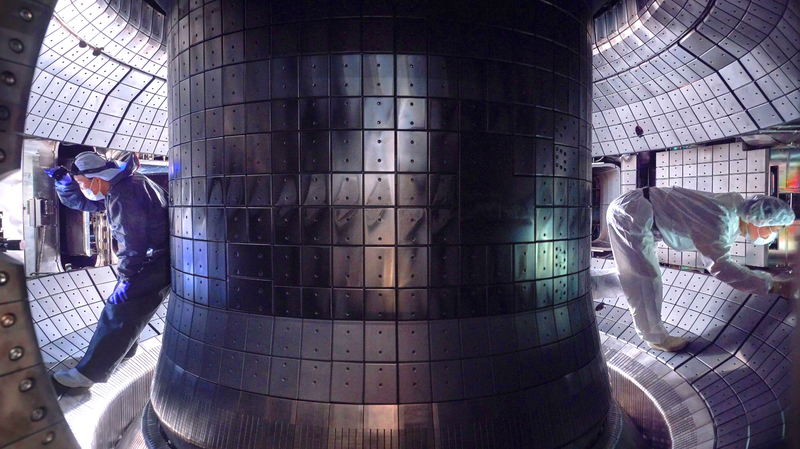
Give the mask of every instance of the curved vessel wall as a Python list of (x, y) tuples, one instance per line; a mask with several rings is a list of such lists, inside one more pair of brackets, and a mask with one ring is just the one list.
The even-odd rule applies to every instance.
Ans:
[(346, 447), (350, 444), (395, 447), (469, 447), (485, 440), (495, 447), (588, 446), (601, 431), (609, 404), (608, 382), (588, 293), (590, 186), (589, 109), (591, 74), (590, 12), (584, 2), (510, 2), (465, 5), (460, 2), (369, 3), (223, 2), (176, 2), (168, 14), (173, 292), (152, 400), (164, 427), (178, 447)]
[[(787, 0), (762, 1), (750, 0), (741, 1), (729, 0), (679, 2), (668, 0), (654, 3), (641, 16), (642, 27), (635, 23), (636, 31), (621, 30), (620, 35), (628, 35), (623, 39), (614, 39), (595, 48), (595, 69), (593, 97), (592, 146), (594, 156), (615, 155), (709, 142), (753, 133), (800, 118), (800, 9), (800, 2)], [(644, 136), (640, 138), (635, 133), (636, 126), (643, 128)]]
[(23, 134), (30, 136), (69, 143), (160, 155), (168, 153), (166, 85), (167, 55), (164, 33), (165, 16), (156, 11), (143, 0), (89, 2), (64, 0), (58, 3), (40, 48), (29, 96)]

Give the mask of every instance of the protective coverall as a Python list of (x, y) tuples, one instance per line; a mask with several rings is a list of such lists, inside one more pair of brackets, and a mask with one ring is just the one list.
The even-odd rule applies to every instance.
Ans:
[(766, 295), (772, 286), (773, 278), (769, 273), (751, 270), (731, 260), (730, 250), (740, 233), (739, 207), (745, 199), (738, 193), (710, 193), (675, 187), (658, 188), (650, 187), (646, 199), (642, 188), (621, 195), (609, 205), (607, 219), (609, 238), (619, 274), (619, 283), (625, 295), (639, 336), (647, 342), (661, 344), (669, 335), (661, 320), (662, 288), (661, 272), (656, 254), (656, 239), (660, 238), (670, 247), (679, 251), (696, 250), (704, 263), (705, 268), (716, 278), (743, 292)]
[(127, 300), (119, 304), (105, 303), (94, 334), (83, 358), (76, 367), (78, 371), (93, 382), (105, 382), (126, 355), (135, 351), (139, 335), (158, 308), (170, 283), (169, 250), (169, 223), (167, 195), (158, 185), (144, 175), (135, 172), (139, 162), (133, 156), (122, 170), (110, 180), (110, 189), (103, 200), (93, 201), (86, 198), (75, 180), (66, 186), (56, 183), (57, 193), (62, 203), (73, 209), (91, 212), (106, 211), (112, 233), (118, 244), (118, 284), (128, 282)]

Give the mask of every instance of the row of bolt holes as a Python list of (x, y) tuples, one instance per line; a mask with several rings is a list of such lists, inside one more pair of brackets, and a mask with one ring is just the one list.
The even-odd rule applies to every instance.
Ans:
[[(562, 252), (561, 248), (556, 248), (554, 252), (558, 253)], [(441, 257), (442, 261), (447, 259), (447, 255), (442, 255)], [(263, 258), (263, 254), (259, 252), (258, 257), (259, 259)], [(239, 257), (240, 253), (236, 251), (235, 257)], [(474, 260), (478, 258), (475, 256), (469, 257)], [(284, 258), (288, 259), (291, 257), (287, 254)], [(500, 275), (503, 273), (499, 271), (495, 274)], [(527, 252), (523, 252), (523, 256), (527, 256)], [(416, 258), (412, 254), (411, 258), (412, 260)], [(382, 259), (382, 256), (378, 256), (379, 260)], [(215, 251), (215, 255), (219, 253), (219, 251)], [(345, 257), (349, 260), (350, 256)], [(315, 256), (315, 259), (318, 259), (318, 256)], [(546, 253), (546, 249), (542, 251)]]
[[(286, 368), (288, 364), (284, 362), (282, 367)], [(283, 377), (281, 382), (286, 382), (287, 378)], [(347, 371), (351, 371), (349, 367), (345, 367), (346, 372)], [(378, 335), (382, 335), (383, 331), (378, 331)], [(384, 352), (380, 349), (377, 353), (381, 354)], [(378, 368), (379, 372), (383, 372), (383, 368)], [(377, 386), (381, 387), (384, 385), (380, 382)], [(347, 335), (348, 334), (352, 333), (351, 332), (350, 330), (346, 330)], [(417, 332), (413, 330), (411, 331), (412, 335), (416, 333)], [(286, 331), (290, 331), (290, 327), (286, 327)], [(315, 333), (319, 333), (319, 329), (315, 329)], [(288, 350), (288, 345), (284, 347), (284, 350)], [(346, 349), (346, 353), (350, 353), (350, 349)], [(412, 350), (412, 354), (416, 354), (416, 350)], [(345, 385), (348, 386), (350, 385), (349, 382), (345, 382)], [(319, 368), (315, 364), (314, 368), (315, 370)], [(413, 385), (413, 386), (417, 387), (417, 385), (416, 381)], [(416, 372), (416, 368), (412, 368), (413, 371)], [(316, 381), (311, 382), (315, 385), (316, 385)], [(317, 348), (313, 351), (317, 352)], [(254, 374), (254, 378), (256, 375), (258, 374)]]
[[(9, 40), (8, 44), (11, 50), (18, 54), (24, 52), (24, 44), (18, 39), (14, 38)], [(10, 86), (14, 86), (16, 83), (16, 77), (12, 72), (4, 71), (0, 76), (4, 84)], [(20, 18), (26, 22), (31, 22), (34, 17), (32, 12), (26, 8), (21, 8), (19, 11)], [(11, 114), (9, 110), (6, 106), (0, 106), (0, 120), (8, 120)], [(5, 152), (0, 148), (0, 162), (5, 161)], [(45, 442), (49, 443), (52, 439)]]
[[(15, 324), (17, 320), (16, 316), (12, 313), (8, 313), (0, 317), (0, 325), (5, 328), (9, 328)], [(19, 361), (23, 357), (25, 352), (23, 348), (19, 346), (15, 346), (9, 351), (9, 360), (13, 362)], [(31, 421), (37, 422), (42, 420), (46, 415), (46, 407), (38, 407), (31, 412), (30, 417)], [(35, 385), (35, 380), (32, 378), (25, 378), (19, 384), (19, 391), (24, 393), (32, 390)], [(54, 439), (55, 434), (52, 431), (47, 433), (44, 440), (42, 441), (45, 445)]]
[[(214, 168), (219, 167), (219, 162), (215, 161), (211, 164)], [(351, 159), (346, 158), (344, 163), (349, 163)], [(282, 162), (286, 164), (289, 162), (288, 159), (284, 159)], [(376, 162), (380, 163), (382, 162), (382, 158), (378, 158)], [(416, 161), (412, 158), (409, 163), (413, 163)], [(376, 143), (380, 144), (383, 142), (379, 139)], [(445, 165), (447, 164), (447, 160), (443, 160), (443, 164)], [(233, 167), (236, 168), (237, 164), (233, 163)], [(285, 145), (288, 143), (284, 140), (283, 144)], [(198, 170), (202, 165), (197, 165)], [(317, 162), (317, 160), (313, 158), (313, 162)], [(414, 141), (410, 141), (411, 144), (414, 144)], [(345, 139), (345, 143), (349, 142)], [(260, 164), (260, 160), (256, 163)], [(285, 181), (289, 181), (286, 178)], [(313, 180), (316, 181), (316, 178)]]
[[(0, 317), (0, 326), (7, 328), (13, 326), (16, 322), (16, 316), (10, 312)], [(24, 349), (19, 346), (15, 346), (9, 352), (9, 357), (10, 361), (15, 362), (21, 359), (24, 355)], [(24, 393), (33, 389), (36, 381), (32, 378), (26, 378), (21, 381), (19, 385), (19, 390)], [(35, 422), (40, 421), (46, 416), (46, 408), (42, 407), (38, 407), (31, 412), (30, 419)], [(13, 73), (6, 71), (0, 75), (0, 77), (5, 85), (12, 86), (16, 84), (16, 78)], [(22, 53), (24, 50), (24, 45), (17, 39), (11, 39), (8, 46), (16, 53)], [(29, 22), (33, 20), (33, 14), (28, 8), (23, 8), (19, 10), (19, 15), (24, 21)], [(48, 431), (42, 441), (42, 444), (50, 444), (55, 438), (55, 431)], [(6, 120), (11, 116), (8, 108), (4, 106), (0, 106), (0, 119)], [(3, 282), (0, 285), (5, 284), (8, 280), (8, 276), (5, 272), (2, 277)], [(0, 150), (0, 163), (4, 158), (5, 154)]]
[[(559, 292), (559, 289), (555, 289), (555, 296), (558, 296)], [(559, 283), (561, 284), (561, 288), (566, 288), (563, 281)], [(599, 311), (602, 309), (602, 304), (595, 309)], [(443, 329), (441, 333), (445, 334), (448, 332), (447, 329)], [(347, 312), (345, 314), (348, 318), (351, 313)], [(350, 298), (350, 294), (348, 292), (345, 297)], [(410, 296), (414, 297), (417, 295), (413, 292)], [(444, 351), (446, 354), (449, 350), (445, 347)], [(346, 330), (347, 335), (351, 333), (350, 330)], [(412, 312), (412, 316), (416, 316), (416, 312)], [(288, 350), (288, 346), (284, 346), (284, 350)], [(346, 353), (350, 353), (350, 349), (346, 349)], [(412, 350), (412, 354), (416, 354), (416, 350)], [(417, 332), (412, 330), (412, 336)], [(448, 315), (445, 313), (441, 316), (445, 317)], [(290, 328), (287, 327), (286, 330), (290, 332)], [(527, 290), (527, 287), (523, 287), (523, 290)], [(563, 310), (559, 315), (563, 316)], [(542, 319), (547, 320), (546, 315)], [(262, 290), (259, 290), (259, 294), (263, 292)], [(524, 323), (527, 324), (527, 320), (524, 320)], [(382, 297), (382, 293), (377, 294)], [(285, 313), (289, 313), (288, 308)], [(383, 314), (379, 313), (379, 318)], [(551, 335), (548, 332), (546, 335), (547, 336)], [(382, 355), (382, 350), (378, 352)], [(314, 349), (315, 353), (319, 350)], [(289, 292), (286, 292), (286, 295), (289, 295)], [(382, 334), (382, 331), (379, 331), (379, 334)], [(315, 333), (319, 332), (318, 328)], [(315, 293), (315, 297), (319, 295)], [(318, 311), (314, 313), (318, 315)], [(259, 325), (259, 329), (263, 326)], [(259, 310), (263, 310), (260, 307)], [(239, 290), (237, 287), (237, 291)], [(219, 320), (219, 318), (216, 319)]]
[[(263, 253), (260, 253), (256, 256), (260, 259), (264, 258)], [(560, 253), (563, 251), (559, 248), (556, 248), (555, 251), (556, 253)], [(240, 253), (237, 251), (235, 254), (236, 258), (240, 256)], [(446, 260), (447, 256), (446, 255), (442, 255), (442, 260)], [(315, 255), (314, 257), (316, 261), (317, 260), (319, 259), (319, 255)], [(411, 260), (415, 260), (416, 256), (412, 255), (411, 257), (410, 255)], [(350, 261), (350, 256), (346, 254), (346, 259)], [(527, 252), (523, 252), (523, 257), (527, 256)], [(290, 257), (291, 256), (287, 255), (286, 254), (285, 259), (289, 259)], [(378, 260), (382, 260), (382, 256), (378, 256)], [(471, 259), (476, 259), (476, 256), (471, 256)], [(500, 275), (502, 274), (499, 270), (496, 274)], [(473, 274), (472, 273), (471, 277), (475, 277), (477, 275)], [(527, 269), (523, 269), (524, 272), (527, 272)], [(556, 258), (559, 258), (558, 254), (556, 254)], [(218, 254), (219, 251), (216, 251), (215, 254)], [(546, 253), (546, 250), (543, 250), (544, 253)], [(544, 270), (547, 267), (543, 267)], [(380, 278), (383, 275), (379, 275)], [(349, 221), (349, 218), (346, 220)], [(200, 251), (202, 252), (202, 248)], [(414, 277), (413, 274), (412, 277)]]
[[(286, 71), (286, 66), (282, 66), (280, 70)], [(345, 63), (343, 68), (348, 68), (349, 64)], [(312, 69), (316, 69), (316, 64), (312, 64)], [(442, 70), (447, 70), (447, 66), (442, 66)], [(377, 82), (375, 86), (381, 86), (381, 82)], [(409, 83), (409, 87), (414, 87), (414, 83)], [(194, 60), (199, 61), (199, 56), (196, 56)], [(311, 87), (315, 87), (318, 85), (314, 82)], [(287, 87), (284, 83), (281, 88), (285, 89)], [(443, 83), (440, 87), (444, 88), (447, 86)], [(414, 67), (413, 64), (409, 64), (410, 69)], [(349, 87), (349, 83), (345, 83), (344, 86)], [(378, 62), (377, 67), (382, 67)], [(187, 64), (185, 62), (181, 64), (184, 66)], [(236, 47), (232, 46), (230, 47), (233, 49)], [(210, 53), (214, 54), (214, 50)], [(174, 58), (173, 61), (176, 59), (178, 58)], [(410, 104), (413, 106), (413, 103)]]
[[(290, 178), (284, 178), (284, 182), (290, 182)], [(286, 196), (285, 195), (284, 200), (289, 201), (290, 197)], [(345, 178), (346, 183), (347, 182), (351, 181), (349, 177)], [(313, 178), (313, 182), (317, 182), (319, 178)], [(378, 178), (377, 180), (378, 182), (382, 182), (382, 178)], [(415, 182), (414, 178), (410, 178), (410, 182)], [(377, 199), (382, 202), (382, 197), (379, 196)], [(415, 197), (410, 197), (410, 201), (414, 201)], [(315, 195), (314, 200), (318, 200), (319, 198), (320, 197), (316, 196)], [(346, 195), (345, 200), (349, 200), (350, 198), (351, 197), (347, 196)], [(234, 217), (234, 221), (238, 221), (238, 217)], [(382, 218), (381, 220), (379, 217), (378, 222), (382, 222)], [(412, 158), (411, 163), (414, 163), (414, 160)], [(376, 161), (381, 162), (381, 158)], [(258, 179), (257, 183), (261, 183), (260, 179), (259, 181)], [(287, 219), (286, 217), (285, 221), (289, 221), (288, 217)], [(259, 195), (258, 200), (262, 199)], [(415, 219), (411, 219), (412, 223)], [(349, 218), (347, 218), (346, 221), (349, 221)], [(346, 159), (347, 162), (350, 159)], [(202, 199), (198, 197), (198, 200)], [(318, 218), (317, 220), (314, 221), (318, 221)], [(261, 219), (258, 220), (261, 221)]]
[[(286, 382), (287, 378), (283, 377), (281, 380), (282, 382)], [(412, 371), (416, 372), (418, 368), (414, 367), (413, 366)], [(378, 385), (379, 388), (382, 388), (384, 384), (380, 383)], [(345, 386), (350, 386), (350, 382), (345, 382)], [(349, 367), (345, 367), (346, 372), (347, 371), (351, 371)], [(284, 363), (283, 362), (283, 367), (286, 368), (288, 364)], [(379, 372), (383, 372), (383, 368), (378, 368)], [(415, 381), (412, 385), (416, 388), (417, 384)], [(317, 383), (315, 379), (312, 383), (314, 385), (318, 384)], [(315, 364), (314, 369), (315, 370), (319, 369), (318, 368)], [(257, 377), (257, 373), (252, 376)], [(449, 384), (449, 381), (445, 382)]]
[[(264, 289), (259, 287), (258, 291), (259, 295), (264, 293)], [(290, 296), (292, 292), (286, 291), (284, 296)], [(241, 287), (236, 286), (236, 290), (237, 292), (241, 291)], [(379, 318), (383, 316), (383, 312), (379, 312), (378, 314)], [(381, 297), (384, 295), (382, 293), (378, 293), (378, 296)], [(314, 293), (314, 296), (317, 297), (319, 296), (318, 293)], [(350, 298), (350, 294), (346, 294), (346, 298)], [(287, 314), (291, 311), (287, 309), (285, 311)], [(411, 296), (415, 298), (415, 293), (412, 293)], [(263, 275), (263, 272), (259, 272), (259, 276)], [(413, 260), (416, 256), (410, 256)], [(348, 279), (350, 276), (348, 273), (346, 276)], [(528, 287), (522, 287), (525, 291)], [(411, 278), (415, 277), (414, 273), (413, 275), (412, 273)], [(349, 311), (346, 315), (346, 316), (350, 316)], [(555, 290), (556, 294), (558, 294), (558, 290)], [(316, 312), (314, 313), (317, 315), (320, 313)], [(347, 260), (351, 257), (347, 256)], [(290, 274), (286, 274), (287, 278)], [(239, 274), (239, 272), (237, 269), (237, 274)], [(259, 310), (264, 310), (261, 308), (259, 308)], [(383, 258), (379, 256), (379, 259)], [(316, 278), (319, 275), (315, 275)], [(379, 275), (380, 278), (383, 275)], [(346, 332), (349, 333), (349, 331)], [(202, 285), (202, 280), (201, 283)], [(474, 292), (473, 295), (474, 297)], [(414, 315), (416, 314), (411, 314)]]
[[(16, 322), (16, 316), (10, 312), (0, 317), (0, 325), (5, 328), (13, 326)], [(9, 359), (13, 362), (20, 360), (24, 355), (24, 348), (16, 346), (9, 351)], [(19, 390), (24, 393), (33, 389), (36, 381), (32, 378), (26, 378), (21, 381), (19, 385)], [(46, 408), (42, 407), (38, 407), (31, 412), (30, 419), (35, 422), (41, 421), (46, 415)], [(0, 76), (5, 84), (12, 87), (16, 82), (15, 76), (11, 72), (5, 71)], [(9, 46), (14, 52), (21, 53), (24, 49), (22, 42), (17, 39), (10, 39)], [(24, 21), (29, 22), (33, 20), (33, 15), (30, 10), (26, 8), (19, 9), (19, 15)], [(55, 431), (48, 431), (42, 441), (42, 444), (48, 444), (55, 440)], [(3, 105), (0, 109), (0, 119), (5, 120), (10, 117), (10, 111)], [(4, 153), (0, 153), (0, 163), (4, 158)], [(8, 278), (7, 274), (2, 278), (7, 282)]]
[[(287, 367), (287, 363), (285, 362), (281, 365), (285, 368)], [(283, 377), (281, 382), (286, 382), (287, 378)], [(411, 333), (412, 335), (416, 334), (416, 330), (412, 330)], [(288, 350), (289, 349), (288, 345), (284, 346), (284, 350)], [(345, 333), (349, 334), (352, 332), (348, 329)], [(384, 352), (380, 349), (377, 353), (381, 354)], [(346, 371), (350, 371), (350, 367), (346, 367), (345, 369)], [(383, 372), (383, 368), (378, 368), (379, 372)], [(416, 388), (417, 384), (415, 381), (412, 385)], [(377, 386), (381, 387), (384, 385), (380, 382)], [(290, 331), (290, 327), (286, 327), (286, 331)], [(319, 333), (319, 329), (315, 329), (315, 333)], [(350, 353), (350, 349), (346, 349), (346, 353)], [(416, 350), (412, 350), (412, 354), (416, 354)], [(416, 372), (418, 370), (414, 367), (412, 371)], [(316, 370), (319, 368), (315, 364), (314, 369)], [(349, 387), (349, 382), (346, 382), (345, 385)], [(443, 333), (447, 334), (447, 332), (446, 328), (443, 332)], [(378, 335), (382, 334), (382, 331), (378, 331)], [(316, 385), (317, 381), (312, 381), (313, 384)], [(448, 351), (445, 347), (444, 352), (448, 352)], [(546, 316), (542, 317), (546, 320), (547, 318)], [(252, 376), (257, 377), (257, 373)], [(317, 349), (314, 349), (315, 352), (317, 352)], [(563, 316), (563, 312), (561, 312), (562, 317)], [(450, 382), (446, 382), (447, 385)], [(445, 368), (448, 369), (450, 368)]]

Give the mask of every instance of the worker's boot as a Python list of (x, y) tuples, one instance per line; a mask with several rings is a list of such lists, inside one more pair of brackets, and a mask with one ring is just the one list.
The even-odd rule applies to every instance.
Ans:
[(95, 383), (79, 372), (75, 367), (71, 369), (57, 372), (53, 375), (53, 379), (58, 383), (66, 387), (73, 388), (89, 388)]
[(650, 348), (653, 349), (668, 352), (675, 352), (679, 351), (685, 347), (689, 342), (685, 339), (680, 337), (668, 336), (662, 343), (658, 344), (650, 342), (647, 342)]

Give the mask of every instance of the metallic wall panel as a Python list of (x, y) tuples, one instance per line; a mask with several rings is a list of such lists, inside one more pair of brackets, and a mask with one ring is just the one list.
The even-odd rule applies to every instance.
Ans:
[[(47, 34), (40, 48), (34, 87), (24, 130), (25, 134), (55, 140), (123, 150), (166, 155), (168, 151), (167, 132), (167, 44), (164, 15), (142, 0), (134, 0), (121, 5), (117, 2), (77, 3), (65, 0), (56, 6)], [(187, 77), (202, 70), (203, 46), (196, 46), (183, 57), (182, 64), (174, 67), (171, 76), (184, 82), (180, 90), (176, 92), (174, 99), (177, 104), (187, 104), (190, 86), (196, 90), (196, 81), (191, 83)], [(176, 134), (191, 132), (188, 118), (173, 128)], [(185, 22), (180, 39), (183, 44), (189, 42), (189, 28)], [(22, 42), (24, 47), (37, 48), (30, 40)], [(201, 34), (195, 33), (192, 42), (197, 40)]]
[[(48, 444), (60, 448), (75, 448), (79, 445), (65, 422), (46, 372), (55, 355), (67, 357), (66, 352), (48, 339), (49, 334), (61, 336), (60, 332), (74, 330), (75, 312), (69, 296), (60, 294), (64, 284), (76, 289), (75, 281), (62, 276), (37, 283), (27, 293), (25, 287), (25, 270), (21, 263), (3, 253), (0, 257), (0, 355), (0, 387), (3, 396), (0, 413), (3, 417), (0, 432), (0, 447), (26, 448)], [(11, 1), (2, 5), (6, 13), (0, 21), (0, 39), (6, 43), (0, 51), (0, 64), (4, 85), (0, 108), (0, 177), (5, 177), (9, 172), (20, 169), (23, 151), (23, 139), (19, 136), (24, 130), (26, 106), (34, 106), (38, 99), (29, 97), (37, 55), (53, 12), (54, 2)], [(50, 315), (56, 322), (50, 321), (52, 333), (42, 331)], [(49, 308), (39, 303), (52, 295), (58, 299), (53, 298)], [(63, 348), (75, 347), (66, 339), (59, 338)], [(47, 347), (50, 352), (37, 350), (37, 347)], [(92, 285), (87, 275), (83, 280)], [(42, 321), (42, 325), (35, 324), (33, 320)]]
[[(612, 10), (595, 19), (596, 42), (593, 47), (593, 79), (596, 87), (592, 99), (596, 112), (593, 122), (593, 131), (597, 137), (593, 145), (593, 155), (624, 154), (633, 151), (645, 151), (722, 139), (791, 121), (797, 116), (781, 96), (790, 93), (796, 96), (798, 85), (780, 82), (800, 50), (796, 45), (800, 21), (794, 1), (772, 1), (768, 9), (756, 1), (738, 2), (726, 1), (697, 1), (678, 5), (670, 1), (657, 1), (618, 23), (608, 24), (602, 19), (614, 15)], [(600, 120), (609, 116), (623, 117), (628, 107), (641, 111), (618, 121)], [(636, 138), (632, 131), (638, 125), (643, 127), (645, 139)], [(673, 107), (681, 111), (681, 121), (674, 120)], [(658, 107), (650, 100), (654, 95), (658, 101)]]
[[(322, 432), (332, 448), (341, 432), (387, 433), (397, 447), (417, 447), (401, 436), (414, 429), (428, 435), (426, 447), (466, 447), (473, 443), (451, 439), (456, 429), (489, 430), (491, 439), (512, 432), (525, 441), (542, 438), (544, 446), (583, 445), (598, 430), (608, 411), (608, 391), (591, 317), (582, 311), (588, 309), (589, 179), (589, 6), (581, 2), (517, 4), (497, 14), (466, 14), (454, 3), (412, 6), (383, 3), (364, 5), (356, 13), (281, 1), (256, 26), (239, 1), (173, 7), (168, 14), (170, 49), (170, 102), (173, 221), (173, 296), (153, 398), (154, 409), (179, 446), (226, 447), (231, 441), (221, 435), (255, 417), (268, 425), (248, 431), (255, 442), (280, 423), (292, 424), (286, 444), (307, 448), (306, 431)], [(536, 11), (549, 26), (517, 19)], [(205, 27), (186, 28), (181, 24), (202, 18)], [(549, 33), (554, 24), (567, 25), (569, 32)], [(543, 403), (560, 413), (542, 415)], [(575, 398), (592, 396), (592, 407)], [(204, 430), (189, 422), (207, 422)]]

